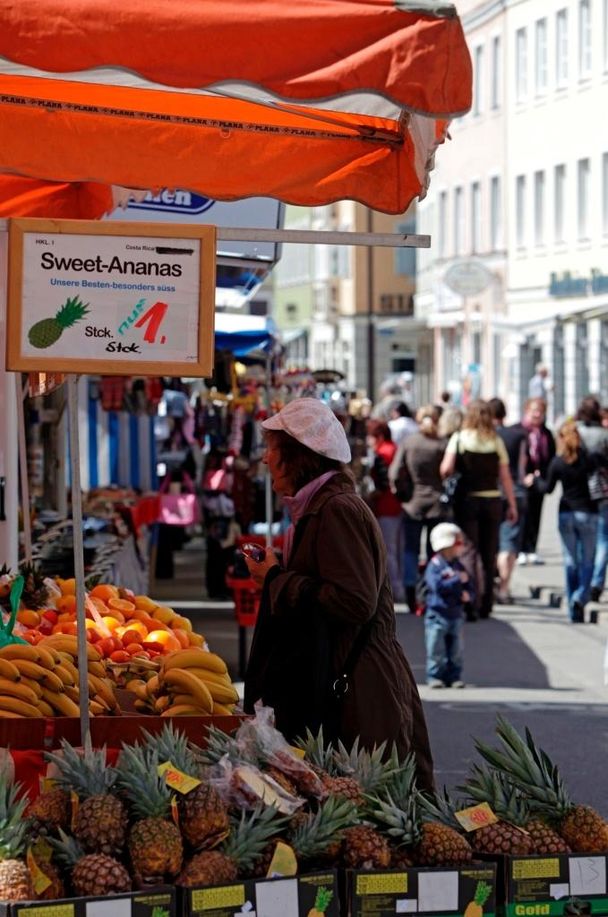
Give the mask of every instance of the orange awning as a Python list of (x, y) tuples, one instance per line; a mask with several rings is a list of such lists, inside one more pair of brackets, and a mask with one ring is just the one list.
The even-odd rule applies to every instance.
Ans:
[(462, 29), (452, 4), (423, 0), (417, 5), (407, 0), (303, 0), (293, 5), (280, 0), (148, 0), (123, 0), (111, 9), (99, 0), (0, 0), (0, 172), (52, 182), (89, 182), (138, 188), (182, 187), (221, 201), (261, 195), (312, 207), (348, 197), (385, 212), (402, 213), (416, 196), (424, 196), (436, 146), (444, 141), (450, 119), (470, 107), (471, 65)]

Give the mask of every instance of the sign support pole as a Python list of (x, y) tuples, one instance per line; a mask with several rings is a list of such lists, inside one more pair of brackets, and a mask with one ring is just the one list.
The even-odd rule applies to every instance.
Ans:
[(79, 692), (81, 743), (87, 751), (91, 746), (89, 706), (88, 664), (85, 598), (82, 505), (82, 497), (80, 473), (80, 456), (78, 414), (78, 375), (69, 373), (66, 378), (68, 401), (72, 513), (76, 608), (78, 651)]
[(22, 507), (24, 544), (24, 555), (26, 563), (30, 564), (32, 559), (31, 511), (27, 461), (27, 455), (24, 414), (24, 393), (21, 382), (21, 373), (14, 373), (17, 420), (19, 471)]

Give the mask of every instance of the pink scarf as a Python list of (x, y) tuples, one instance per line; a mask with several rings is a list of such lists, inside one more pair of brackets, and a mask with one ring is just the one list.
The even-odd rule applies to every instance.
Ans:
[(295, 532), (295, 526), (299, 520), (304, 514), (312, 498), (324, 484), (339, 472), (335, 471), (336, 470), (327, 472), (311, 481), (303, 487), (293, 496), (284, 496), (283, 502), (289, 513), (291, 520), (291, 524), (285, 533), (283, 553), (283, 561), (284, 567), (288, 563), (292, 548)]

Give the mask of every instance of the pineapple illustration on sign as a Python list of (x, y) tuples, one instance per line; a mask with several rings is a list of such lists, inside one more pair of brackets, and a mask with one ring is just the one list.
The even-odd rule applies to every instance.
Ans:
[(464, 912), (464, 917), (482, 917), (483, 911), (483, 907), (491, 894), (492, 888), (490, 884), (483, 881), (479, 881), (475, 889), (473, 901), (469, 902)]
[(333, 891), (323, 886), (320, 886), (317, 891), (314, 906), (308, 913), (307, 917), (325, 917), (326, 912), (333, 897)]
[(28, 340), (33, 347), (44, 349), (53, 345), (61, 336), (63, 332), (85, 317), (88, 312), (88, 303), (84, 304), (80, 301), (79, 296), (66, 300), (54, 317), (43, 319), (37, 322), (29, 329)]

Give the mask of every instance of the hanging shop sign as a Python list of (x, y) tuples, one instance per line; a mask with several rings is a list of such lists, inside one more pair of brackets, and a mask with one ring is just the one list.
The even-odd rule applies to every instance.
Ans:
[(14, 219), (9, 222), (9, 288), (7, 322), (7, 369), (19, 371), (133, 375), (211, 376), (213, 369), (213, 353), (216, 235), (214, 226), (176, 225), (166, 226), (156, 223), (101, 223), (93, 221)]

